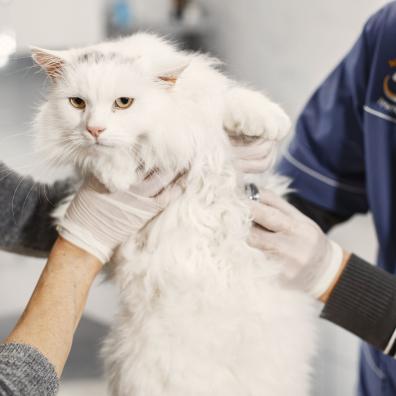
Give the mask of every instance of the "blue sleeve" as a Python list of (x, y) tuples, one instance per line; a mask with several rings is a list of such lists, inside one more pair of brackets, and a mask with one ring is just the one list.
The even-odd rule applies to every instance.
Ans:
[(365, 186), (365, 163), (363, 125), (363, 110), (373, 54), (374, 44), (385, 8), (369, 19), (355, 45), (313, 95), (305, 107), (297, 122), (295, 135), (279, 166), (280, 173), (292, 178), (292, 187), (299, 196), (339, 215), (351, 215), (369, 211)]

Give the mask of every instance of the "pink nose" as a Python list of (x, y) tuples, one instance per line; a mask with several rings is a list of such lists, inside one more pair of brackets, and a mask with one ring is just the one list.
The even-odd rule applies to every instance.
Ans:
[(104, 132), (105, 130), (105, 128), (97, 127), (93, 127), (87, 126), (87, 130), (94, 138), (98, 138), (100, 134)]

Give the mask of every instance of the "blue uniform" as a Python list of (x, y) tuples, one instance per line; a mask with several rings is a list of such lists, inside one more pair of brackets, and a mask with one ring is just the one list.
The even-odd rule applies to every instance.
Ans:
[[(373, 215), (379, 243), (378, 265), (396, 275), (396, 2), (392, 2), (383, 8), (369, 19), (353, 48), (313, 95), (298, 120), (294, 139), (280, 164), (280, 172), (292, 178), (292, 186), (302, 198), (337, 214), (351, 215), (370, 211)], [(378, 349), (363, 345), (360, 368), (359, 396), (385, 396), (396, 395), (396, 360), (384, 355)]]

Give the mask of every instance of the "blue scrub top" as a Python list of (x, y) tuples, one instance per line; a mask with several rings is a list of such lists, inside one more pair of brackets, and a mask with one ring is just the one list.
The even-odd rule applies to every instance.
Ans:
[[(396, 275), (396, 2), (391, 2), (369, 19), (355, 45), (309, 100), (297, 122), (295, 136), (279, 167), (280, 172), (292, 178), (292, 187), (301, 197), (335, 213), (343, 215), (372, 212), (379, 243), (378, 265)], [(358, 390), (358, 396), (396, 396), (396, 360), (367, 345), (363, 345)]]
[(309, 201), (338, 214), (351, 215), (358, 213), (372, 212), (380, 246), (378, 261), (378, 265), (392, 273), (396, 273), (396, 2), (392, 2), (371, 17), (365, 26), (361, 35), (351, 50), (310, 99), (298, 120), (294, 139), (279, 166), (280, 172), (292, 178), (292, 188), (297, 189), (297, 194)]

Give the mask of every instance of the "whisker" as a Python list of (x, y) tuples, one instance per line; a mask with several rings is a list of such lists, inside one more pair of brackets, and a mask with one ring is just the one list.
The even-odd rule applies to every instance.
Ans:
[(15, 226), (17, 223), (17, 219), (16, 221), (14, 206), (14, 202), (16, 195), (17, 192), (23, 181), (25, 177), (21, 176), (19, 177), (19, 181), (14, 191), (13, 196), (11, 202), (11, 209), (13, 217), (13, 219), (15, 223)]
[(22, 214), (24, 210), (27, 203), (27, 201), (30, 195), (34, 189), (35, 189), (36, 185), (35, 183), (32, 183), (32, 186), (29, 191), (25, 198), (25, 200), (24, 200), (21, 212)]
[(47, 201), (51, 206), (55, 206), (53, 202), (50, 201), (46, 192), (46, 184), (43, 184), (43, 189), (44, 195)]

